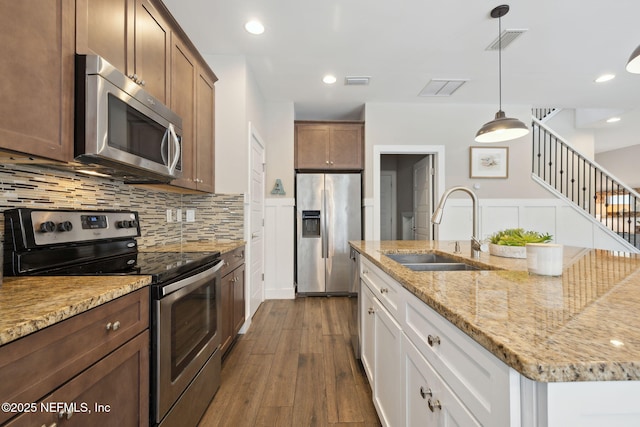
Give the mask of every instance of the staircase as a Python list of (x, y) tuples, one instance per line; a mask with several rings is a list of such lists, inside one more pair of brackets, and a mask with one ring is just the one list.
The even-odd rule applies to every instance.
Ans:
[(544, 120), (555, 113), (556, 109), (534, 109), (532, 120), (533, 137), (532, 178), (556, 196), (566, 201), (575, 209), (590, 219), (608, 234), (631, 252), (640, 253), (640, 195), (633, 189), (627, 186), (595, 162), (588, 159), (561, 137), (545, 126)]

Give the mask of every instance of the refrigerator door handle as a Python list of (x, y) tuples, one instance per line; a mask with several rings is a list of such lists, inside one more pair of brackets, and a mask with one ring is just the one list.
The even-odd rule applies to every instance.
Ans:
[(322, 250), (322, 258), (328, 258), (328, 235), (327, 212), (327, 190), (322, 190), (322, 224), (321, 228)]

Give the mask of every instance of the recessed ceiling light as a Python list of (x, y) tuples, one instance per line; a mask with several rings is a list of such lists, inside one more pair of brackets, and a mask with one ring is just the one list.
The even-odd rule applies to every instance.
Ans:
[(331, 75), (325, 75), (322, 80), (326, 84), (334, 84), (337, 80), (335, 76)]
[(607, 123), (612, 123), (620, 121), (622, 119), (619, 117), (612, 117), (608, 119), (607, 118)]
[(596, 83), (600, 83), (609, 81), (615, 78), (615, 75), (613, 74), (606, 74), (599, 76), (595, 81)]
[(621, 347), (624, 346), (624, 342), (621, 341), (616, 339), (614, 339), (610, 340), (610, 342), (613, 346), (617, 347)]
[(248, 21), (245, 25), (245, 30), (251, 34), (258, 35), (263, 34), (265, 29), (262, 23), (256, 20), (250, 20), (252, 21)]

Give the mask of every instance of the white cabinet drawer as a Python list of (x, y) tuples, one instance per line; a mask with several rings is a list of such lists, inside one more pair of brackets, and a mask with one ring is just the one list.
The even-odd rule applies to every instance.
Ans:
[(434, 369), (423, 357), (407, 337), (403, 333), (401, 342), (402, 348), (402, 363), (403, 375), (405, 379), (403, 392), (404, 400), (405, 426), (410, 427), (423, 425), (426, 426), (455, 426), (472, 427), (481, 425), (460, 401), (456, 395), (436, 373)]
[(498, 426), (509, 425), (510, 395), (509, 396), (510, 371), (507, 365), (503, 363), (415, 296), (407, 293), (405, 297), (405, 316), (402, 325), (405, 334), (460, 399), (483, 425)]
[(363, 282), (370, 287), (375, 297), (379, 299), (392, 316), (397, 319), (401, 318), (399, 310), (401, 309), (401, 295), (402, 286), (390, 277), (379, 268), (364, 257), (360, 257), (360, 276)]

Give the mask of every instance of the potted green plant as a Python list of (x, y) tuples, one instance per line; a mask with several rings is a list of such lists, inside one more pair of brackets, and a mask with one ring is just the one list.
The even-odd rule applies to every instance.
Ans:
[(528, 231), (521, 228), (513, 228), (499, 231), (490, 236), (489, 251), (491, 255), (513, 258), (526, 258), (526, 250), (525, 245), (528, 243), (546, 243), (552, 240), (552, 236), (547, 233), (541, 233), (534, 231)]

